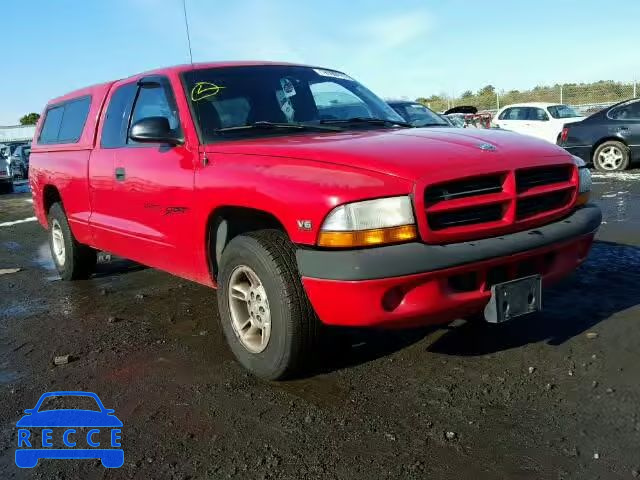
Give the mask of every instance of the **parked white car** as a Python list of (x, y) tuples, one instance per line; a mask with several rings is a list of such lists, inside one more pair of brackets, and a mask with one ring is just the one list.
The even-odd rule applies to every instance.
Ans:
[(494, 117), (493, 122), (494, 126), (507, 130), (544, 139), (552, 143), (557, 143), (564, 125), (580, 121), (585, 118), (577, 114), (571, 107), (561, 104), (532, 102), (508, 105), (500, 109)]

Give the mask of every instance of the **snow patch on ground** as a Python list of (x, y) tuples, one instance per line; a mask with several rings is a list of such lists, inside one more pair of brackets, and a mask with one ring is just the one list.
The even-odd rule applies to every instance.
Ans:
[(7, 227), (12, 226), (18, 224), (36, 221), (36, 217), (34, 216), (23, 219), (12, 221), (4, 222), (0, 223), (0, 227)]

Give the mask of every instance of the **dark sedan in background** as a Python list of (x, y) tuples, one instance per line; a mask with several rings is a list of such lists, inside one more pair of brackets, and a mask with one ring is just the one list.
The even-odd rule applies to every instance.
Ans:
[(408, 123), (415, 127), (452, 127), (451, 123), (444, 119), (439, 115), (420, 103), (411, 101), (387, 101), (388, 104)]
[(597, 170), (604, 171), (621, 171), (627, 169), (632, 163), (640, 161), (640, 99), (634, 99), (617, 104), (596, 113), (577, 123), (566, 124), (562, 131), (558, 144), (571, 153), (581, 158), (588, 163), (592, 163)]

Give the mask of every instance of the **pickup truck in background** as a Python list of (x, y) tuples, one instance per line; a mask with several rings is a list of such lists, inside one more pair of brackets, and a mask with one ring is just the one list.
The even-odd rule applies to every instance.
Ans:
[(384, 102), (346, 74), (329, 69), (287, 64), (246, 62), (201, 64), (166, 68), (79, 90), (50, 101), (41, 117), (32, 146), (29, 177), (37, 219), (48, 230), (53, 259), (63, 280), (87, 279), (95, 267), (97, 250), (103, 250), (217, 289), (220, 323), (232, 351), (244, 367), (261, 378), (280, 379), (302, 371), (314, 357), (323, 325), (396, 328), (439, 323), (483, 314), (488, 321), (499, 322), (541, 309), (541, 288), (571, 272), (585, 260), (602, 217), (598, 208), (588, 203), (591, 177), (583, 162), (553, 144), (508, 132), (441, 128), (411, 128)]

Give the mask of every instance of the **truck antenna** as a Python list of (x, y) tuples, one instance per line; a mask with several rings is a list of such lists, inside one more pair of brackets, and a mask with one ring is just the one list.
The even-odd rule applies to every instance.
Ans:
[(189, 56), (191, 65), (193, 66), (193, 60), (191, 44), (189, 26), (187, 14), (186, 0), (182, 0), (184, 17), (186, 31), (189, 54)]
[[(195, 69), (193, 59), (191, 43), (189, 27), (188, 17), (187, 13), (186, 0), (182, 0), (183, 9), (185, 26), (188, 46), (189, 56), (191, 66), (194, 71)], [(197, 129), (199, 129), (201, 124), (200, 119), (200, 115), (199, 108), (195, 105), (193, 106), (197, 119)], [(202, 166), (205, 167), (209, 164), (209, 160), (205, 151), (202, 151)]]

